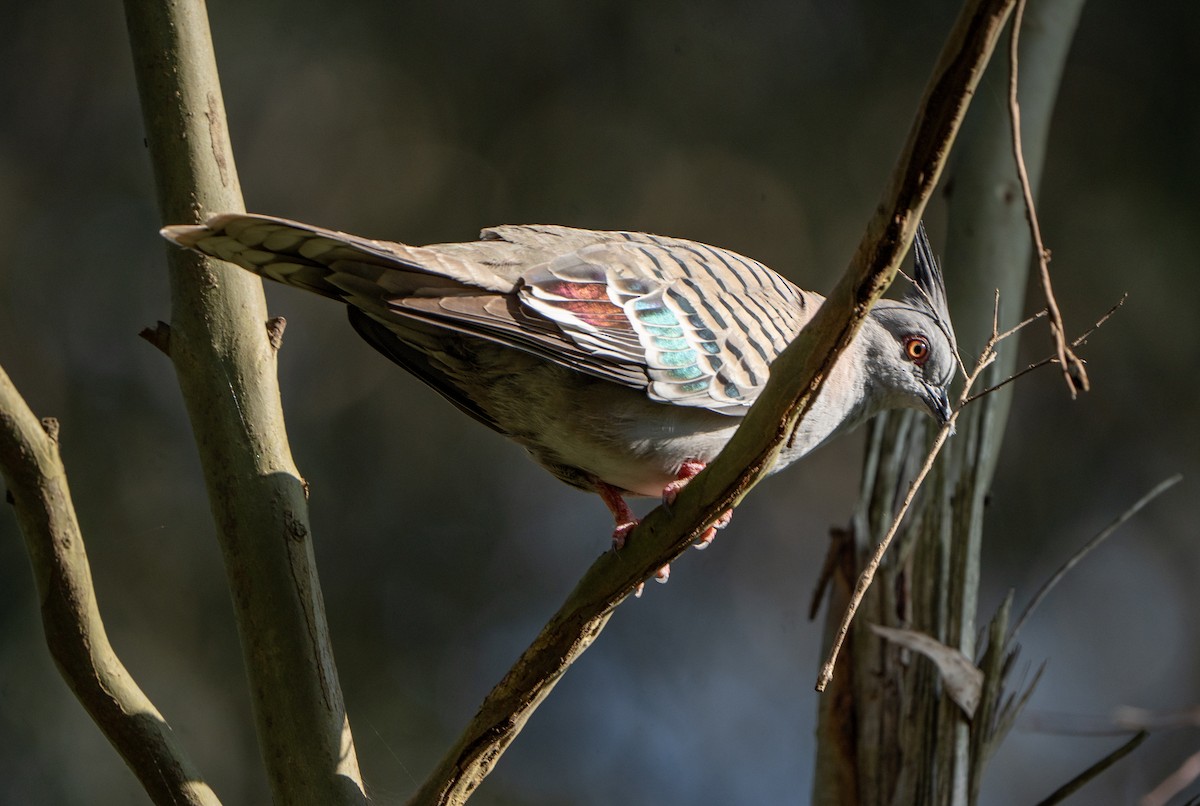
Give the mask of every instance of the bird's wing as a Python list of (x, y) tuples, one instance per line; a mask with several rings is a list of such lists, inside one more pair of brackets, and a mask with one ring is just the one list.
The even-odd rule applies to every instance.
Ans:
[(524, 273), (518, 293), (522, 304), (556, 323), (573, 343), (587, 353), (591, 364), (632, 364), (645, 368), (647, 393), (651, 399), (671, 404), (700, 407), (729, 414), (740, 414), (752, 403), (767, 380), (770, 364), (811, 316), (810, 304), (817, 301), (761, 264), (734, 253), (695, 242), (629, 233), (563, 254)]
[(179, 244), (230, 261), (263, 276), (347, 302), (383, 325), (395, 325), (398, 338), (414, 321), (508, 346), (599, 378), (644, 390), (651, 400), (739, 415), (754, 401), (768, 377), (770, 363), (804, 325), (820, 298), (802, 291), (761, 264), (729, 251), (689, 241), (628, 232), (601, 232), (551, 226), (507, 226), (484, 230), (480, 241), (419, 247), (372, 240), (280, 219), (245, 215), (222, 215), (196, 227), (167, 227), (163, 235)]

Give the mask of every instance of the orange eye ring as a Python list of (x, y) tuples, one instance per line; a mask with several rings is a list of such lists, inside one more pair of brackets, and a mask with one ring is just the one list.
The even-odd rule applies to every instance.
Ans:
[(928, 340), (922, 336), (914, 336), (907, 336), (903, 341), (905, 355), (908, 360), (919, 366), (924, 364), (928, 359), (931, 351)]

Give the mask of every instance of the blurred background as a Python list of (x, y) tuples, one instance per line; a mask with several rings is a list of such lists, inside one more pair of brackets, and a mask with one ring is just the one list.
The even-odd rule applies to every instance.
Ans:
[[(483, 225), (538, 222), (640, 230), (699, 239), (757, 257), (808, 289), (826, 291), (845, 267), (900, 147), (925, 81), (959, 5), (951, 0), (808, 2), (341, 3), (213, 0), (209, 7), (241, 179), (249, 209), (412, 244), (473, 239)], [(1068, 62), (1049, 145), (1040, 212), (1067, 326), (1078, 333), (1128, 290), (1128, 304), (1085, 348), (1095, 390), (1072, 403), (1053, 370), (1021, 382), (988, 518), (982, 613), (1014, 587), (1019, 607), (1073, 550), (1160, 479), (1181, 471), (1185, 479), (1065, 579), (1023, 634), (1024, 661), (1049, 665), (1028, 710), (1040, 725), (1067, 726), (1126, 705), (1171, 711), (1200, 703), (1200, 596), (1197, 264), (1200, 104), (1190, 87), (1200, 65), (1200, 5), (1090, 1)], [(55, 416), (112, 643), (228, 804), (266, 802), (232, 616), (197, 460), (171, 364), (135, 334), (169, 313), (164, 254), (124, 25), (119, 4), (5, 1), (0, 63), (0, 361), (38, 414)], [(595, 556), (609, 547), (610, 518), (598, 498), (562, 486), (502, 439), (469, 420), (358, 340), (333, 304), (272, 286), (269, 307), (289, 322), (279, 363), (293, 452), (309, 484), (320, 571), (339, 667), (365, 777), (377, 803), (402, 803)], [(845, 523), (856, 496), (863, 435), (845, 437), (757, 488), (711, 550), (682, 557), (668, 584), (620, 607), (599, 642), (569, 672), (478, 793), (478, 804), (806, 803), (811, 782), (820, 628), (806, 613), (831, 526)], [(139, 804), (145, 795), (57, 676), (42, 639), (36, 596), (20, 536), (7, 507), (0, 517), (0, 803)], [(983, 783), (986, 804), (1034, 803), (1122, 740), (1046, 734), (1028, 721), (1007, 739)], [(1130, 804), (1200, 748), (1196, 727), (1161, 733), (1086, 789), (1079, 803)], [(1021, 345), (1031, 361), (1050, 349), (1043, 330)], [(953, 307), (957, 266), (946, 266)]]

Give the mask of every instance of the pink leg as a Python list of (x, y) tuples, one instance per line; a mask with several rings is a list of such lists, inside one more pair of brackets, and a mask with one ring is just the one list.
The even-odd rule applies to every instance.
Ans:
[[(596, 490), (613, 515), (616, 522), (612, 538), (614, 549), (619, 550), (624, 546), (629, 533), (637, 526), (638, 522), (618, 489), (598, 479), (594, 481)], [(674, 480), (665, 486), (662, 493), (662, 498), (665, 504), (670, 505), (686, 484), (706, 467), (706, 463), (698, 460), (685, 460), (681, 465)], [(715, 537), (716, 531), (728, 525), (732, 516), (732, 510), (728, 510), (703, 532), (694, 545), (699, 549), (706, 548)], [(664, 583), (668, 581), (670, 569), (669, 564), (659, 569), (654, 576), (657, 582)], [(641, 597), (643, 586), (639, 586), (634, 595)]]
[(619, 550), (623, 547), (630, 531), (637, 526), (638, 521), (625, 501), (618, 489), (596, 479), (595, 486), (597, 492), (614, 517), (616, 524), (612, 538), (614, 548)]
[[(638, 521), (634, 515), (618, 489), (597, 479), (595, 485), (597, 492), (614, 517), (616, 524), (612, 537), (614, 549), (619, 550), (624, 546), (629, 533), (638, 525)], [(655, 580), (662, 583), (667, 582), (670, 572), (669, 565), (665, 565), (655, 573)], [(640, 584), (634, 595), (640, 597), (644, 586)]]

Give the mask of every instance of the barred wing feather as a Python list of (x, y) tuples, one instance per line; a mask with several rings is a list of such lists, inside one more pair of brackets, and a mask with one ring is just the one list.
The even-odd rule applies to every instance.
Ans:
[(806, 294), (760, 264), (727, 251), (683, 240), (628, 234), (627, 238), (587, 246), (526, 272), (519, 295), (523, 303), (557, 324), (573, 343), (600, 361), (637, 364), (646, 368), (648, 396), (657, 401), (739, 415), (753, 402), (768, 378), (770, 364), (808, 319)]

